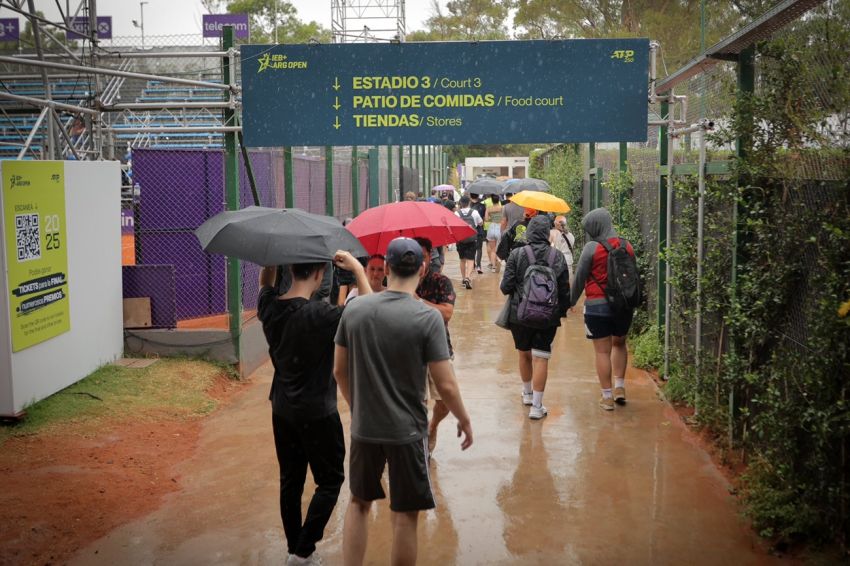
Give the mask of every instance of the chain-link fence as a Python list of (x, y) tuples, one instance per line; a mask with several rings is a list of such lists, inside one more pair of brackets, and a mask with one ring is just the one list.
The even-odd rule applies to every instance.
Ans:
[[(144, 289), (133, 289), (137, 295), (151, 297), (152, 316), (155, 326), (187, 328), (226, 327), (228, 310), (225, 259), (203, 252), (194, 235), (194, 230), (207, 219), (225, 209), (224, 152), (219, 150), (141, 149), (132, 152), (132, 175), (136, 190), (133, 206), (134, 265), (147, 273), (154, 270), (155, 274), (143, 278)], [(330, 214), (341, 220), (355, 214), (355, 198), (360, 200), (357, 210), (364, 210), (372, 203), (384, 204), (399, 199), (398, 147), (371, 148), (379, 167), (370, 169), (368, 151), (354, 153), (351, 148), (334, 148), (330, 154), (331, 168), (325, 148), (299, 148), (292, 151), (292, 188), (295, 207), (317, 214)], [(282, 208), (286, 201), (286, 157), (282, 148), (249, 151), (250, 164), (258, 200), (255, 204), (248, 168), (240, 158), (240, 206), (254, 205)], [(249, 315), (256, 306), (259, 266), (242, 262), (241, 271), (243, 307)], [(406, 169), (412, 185), (418, 171)], [(395, 152), (395, 163), (390, 163), (390, 152)]]

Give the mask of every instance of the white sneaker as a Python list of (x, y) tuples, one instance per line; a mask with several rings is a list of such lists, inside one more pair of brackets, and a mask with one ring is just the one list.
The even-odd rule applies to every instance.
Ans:
[(533, 403), (533, 393), (529, 393), (521, 392), (522, 400), (523, 405), (527, 406), (531, 406)]
[(303, 558), (299, 556), (294, 554), (290, 554), (287, 561), (287, 566), (312, 566), (325, 564), (321, 558), (316, 552), (307, 557)]
[(549, 413), (546, 407), (541, 405), (539, 408), (532, 406), (529, 412), (529, 418), (533, 420), (538, 420), (543, 418)]

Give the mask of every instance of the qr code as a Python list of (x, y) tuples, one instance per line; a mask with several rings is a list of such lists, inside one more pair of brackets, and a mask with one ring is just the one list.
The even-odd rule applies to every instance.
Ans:
[(33, 260), (41, 258), (41, 245), (39, 229), (39, 214), (15, 215), (17, 258), (19, 262)]

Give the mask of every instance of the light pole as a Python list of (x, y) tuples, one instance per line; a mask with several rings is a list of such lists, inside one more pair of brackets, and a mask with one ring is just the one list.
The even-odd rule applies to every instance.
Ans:
[(133, 25), (141, 30), (141, 44), (143, 50), (145, 48), (144, 27), (144, 5), (148, 4), (148, 1), (140, 1), (140, 21), (132, 20)]

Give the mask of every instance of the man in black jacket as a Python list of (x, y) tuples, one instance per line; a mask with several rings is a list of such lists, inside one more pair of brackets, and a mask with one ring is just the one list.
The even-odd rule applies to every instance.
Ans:
[[(335, 506), (344, 477), (345, 446), (342, 427), (337, 408), (337, 386), (332, 374), (335, 334), (343, 311), (342, 307), (320, 300), (311, 299), (320, 288), (331, 266), (328, 262), (288, 265), (290, 283), (282, 296), (276, 288), (276, 267), (266, 267), (261, 271), (258, 313), (269, 347), (270, 356), (275, 370), (270, 395), (275, 446), (280, 469), (280, 510), (289, 553), (288, 565), (314, 564), (313, 553)], [(353, 273), (360, 295), (370, 294), (371, 290), (362, 265), (347, 252), (336, 252), (334, 264)], [(302, 523), (302, 498), (308, 465), (317, 487)]]
[[(536, 420), (544, 417), (549, 413), (542, 403), (548, 372), (548, 361), (551, 356), (551, 345), (562, 317), (565, 317), (570, 304), (569, 274), (562, 253), (551, 254), (552, 263), (548, 265), (553, 270), (557, 283), (558, 303), (549, 321), (541, 327), (532, 327), (521, 323), (518, 318), (517, 311), (521, 298), (521, 292), (526, 271), (531, 264), (525, 250), (526, 245), (513, 250), (508, 257), (503, 278), (500, 287), (502, 293), (511, 297), (509, 324), (516, 348), (519, 352), (519, 370), (522, 383), (522, 400), (524, 405), (530, 406), (529, 418)], [(545, 265), (550, 256), (551, 246), (549, 242), (550, 222), (548, 217), (542, 215), (533, 217), (528, 224), (525, 234), (527, 246), (530, 246), (537, 264)]]

